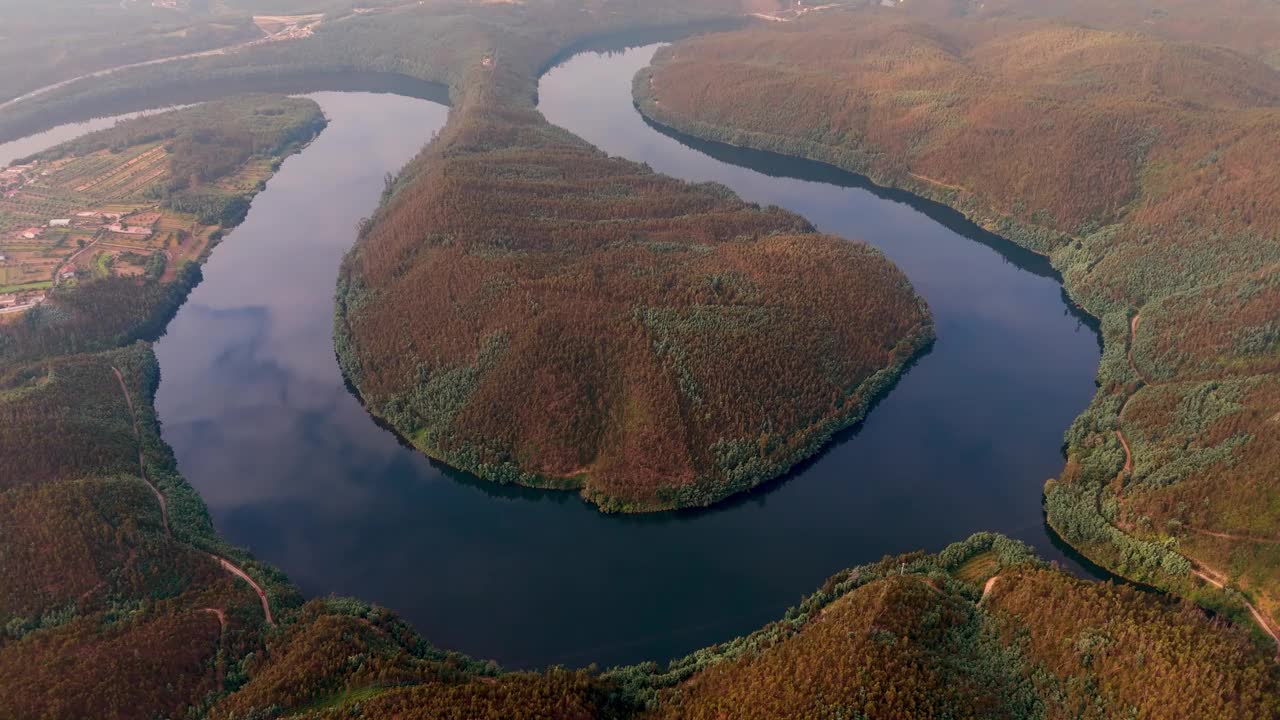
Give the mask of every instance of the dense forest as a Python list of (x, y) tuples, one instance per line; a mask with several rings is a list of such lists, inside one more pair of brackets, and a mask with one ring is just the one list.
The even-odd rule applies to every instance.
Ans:
[[(637, 685), (651, 695), (652, 716), (666, 718), (938, 718), (1036, 718), (1192, 717), (1261, 718), (1277, 711), (1276, 673), (1266, 654), (1252, 648), (1244, 632), (1208, 619), (1200, 609), (1126, 587), (1082, 581), (1043, 564), (1021, 543), (982, 533), (931, 556), (916, 553), (841, 572), (776, 623), (735, 642), (695, 654)], [(616, 673), (626, 681), (634, 671), (625, 669)]]
[(928, 313), (898, 270), (873, 249), (811, 232), (803, 220), (780, 210), (746, 205), (721, 186), (690, 186), (604, 154), (552, 128), (532, 112), (496, 112), (468, 101), (447, 133), (419, 163), (424, 168), (418, 182), (400, 189), (359, 241), (340, 280), (339, 354), (348, 375), (370, 407), (426, 453), (491, 480), (555, 487), (581, 487), (583, 495), (609, 511), (639, 511), (708, 504), (777, 476), (819, 449), (834, 432), (858, 420), (932, 335)]
[[(933, 556), (909, 555), (840, 573), (782, 618), (751, 635), (700, 651), (666, 666), (513, 673), (433, 647), (392, 614), (353, 600), (321, 599), (306, 603), (281, 574), (217, 538), (202, 500), (182, 478), (160, 432), (152, 401), (160, 370), (138, 327), (163, 325), (162, 310), (143, 308), (132, 318), (21, 346), (0, 371), (0, 443), (5, 459), (30, 449), (30, 462), (0, 466), (0, 575), (13, 581), (0, 587), (0, 694), (5, 712), (17, 718), (375, 718), (905, 717), (1270, 718), (1279, 714), (1280, 676), (1269, 654), (1241, 629), (1192, 605), (1125, 587), (1081, 581), (1045, 566), (1014, 541), (980, 535)], [(47, 107), (153, 83), (299, 68), (392, 70), (451, 84), (458, 107), (442, 138), (392, 184), (350, 264), (402, 261), (381, 269), (393, 286), (398, 273), (424, 272), (417, 257), (470, 257), (476, 269), (504, 268), (517, 279), (516, 257), (527, 257), (542, 280), (512, 301), (533, 303), (601, 286), (614, 262), (639, 257), (681, 289), (679, 312), (633, 312), (628, 348), (650, 352), (673, 394), (691, 388), (713, 398), (698, 368), (737, 367), (742, 357), (706, 358), (714, 345), (689, 344), (691, 331), (753, 329), (781, 272), (823, 259), (883, 270), (879, 275), (838, 274), (809, 292), (835, 302), (852, 282), (882, 282), (911, 299), (883, 259), (860, 246), (835, 243), (784, 212), (745, 205), (717, 187), (686, 187), (626, 162), (610, 160), (535, 117), (531, 102), (536, 74), (565, 50), (598, 34), (776, 9), (788, 3), (613, 0), (481, 4), (442, 1), (323, 28), (305, 42), (125, 73), (98, 84), (70, 86), (30, 106)], [(493, 233), (413, 234), (405, 213), (449, 229), (451, 207), (409, 202), (444, 197), (472, 215), (465, 188), (496, 193)], [(1195, 308), (1189, 298), (1140, 331), (1141, 368), (1173, 358), (1205, 374), (1223, 371), (1212, 354), (1182, 355), (1162, 338)], [(422, 377), (447, 388), (469, 387), (472, 367), (499, 361), (518, 338), (471, 332), (465, 324), (445, 347), (470, 356), (459, 370)], [(1210, 397), (1184, 401), (1207, 420), (1186, 425), (1209, 441), (1232, 427)], [(347, 275), (342, 297), (349, 316), (378, 299)], [(458, 292), (499, 294), (502, 276), (487, 273), (472, 280), (456, 275)], [(618, 238), (599, 215), (607, 209), (650, 233)], [(565, 307), (547, 339), (573, 338), (576, 316)], [(0, 113), (0, 127), (14, 128), (34, 116), (22, 106)], [(563, 164), (571, 161), (601, 180), (588, 193)], [(573, 361), (599, 367), (598, 350), (578, 340)], [(831, 409), (804, 395), (785, 417)], [(1125, 344), (1111, 344), (1107, 361), (1124, 368)], [(1142, 414), (1155, 426), (1168, 406), (1153, 402)], [(649, 289), (654, 280), (639, 275), (618, 289)], [(582, 249), (599, 252), (599, 264), (574, 264)], [(769, 438), (753, 438), (755, 453), (777, 452)], [(448, 184), (446, 197), (423, 186), (428, 178)], [(553, 253), (549, 231), (573, 244)], [(530, 231), (516, 239), (499, 233), (515, 227)], [(269, 6), (293, 10), (300, 2), (279, 0)], [(1267, 283), (1248, 289), (1266, 302)], [(481, 172), (481, 157), (504, 174)], [(779, 291), (781, 313), (795, 299)], [(410, 348), (429, 360), (430, 345)]]
[[(952, 205), (987, 227), (1052, 259), (1074, 301), (1101, 319), (1106, 345), (1095, 402), (1067, 433), (1069, 460), (1060, 478), (1046, 486), (1049, 521), (1065, 538), (1095, 560), (1127, 576), (1176, 590), (1275, 634), (1280, 633), (1280, 468), (1274, 440), (1279, 395), (1280, 215), (1271, 193), (1279, 186), (1280, 76), (1248, 36), (1221, 30), (1187, 8), (1134, 34), (1127, 13), (1113, 19), (1121, 31), (1083, 26), (1031, 18), (1025, 3), (1000, 13), (989, 7), (961, 20), (927, 5), (914, 11), (840, 12), (763, 28), (699, 38), (664, 49), (634, 85), (643, 112), (660, 123), (709, 139), (820, 160)], [(1198, 21), (1210, 43), (1239, 37), (1240, 51), (1193, 41)]]

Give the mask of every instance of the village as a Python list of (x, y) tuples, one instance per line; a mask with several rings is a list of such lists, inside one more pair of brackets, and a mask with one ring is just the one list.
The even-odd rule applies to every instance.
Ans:
[(217, 227), (201, 225), (193, 216), (163, 208), (151, 190), (168, 176), (167, 153), (162, 145), (152, 144), (118, 151), (107, 150), (44, 162), (31, 160), (0, 170), (0, 322), (6, 322), (45, 302), (55, 290), (96, 278), (131, 277), (169, 280), (181, 262), (199, 258)]

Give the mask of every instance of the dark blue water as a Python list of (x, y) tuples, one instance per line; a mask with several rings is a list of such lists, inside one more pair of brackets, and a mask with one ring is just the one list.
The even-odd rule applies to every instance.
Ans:
[(933, 308), (939, 339), (865, 423), (791, 477), (709, 511), (632, 517), (604, 516), (572, 495), (497, 487), (437, 466), (377, 427), (344, 386), (331, 350), (333, 294), (338, 263), (354, 239), (356, 222), (375, 208), (385, 173), (401, 167), (445, 120), (446, 108), (423, 100), (358, 93), (315, 94), (332, 123), (311, 147), (286, 161), (240, 227), (215, 251), (199, 286), (156, 347), (163, 371), (157, 406), (182, 471), (204, 496), (223, 535), (284, 570), (308, 595), (349, 594), (396, 609), (436, 644), (519, 667), (664, 660), (751, 630), (777, 617), (836, 570), (894, 553), (938, 548), (980, 530), (998, 530), (1033, 544), (1048, 558), (1059, 559), (1041, 521), (1040, 486), (1061, 469), (1061, 434), (1091, 397), (1099, 352), (1096, 335), (1071, 312), (1045, 262), (962, 223), (952, 214), (862, 185), (854, 178), (816, 165), (672, 138), (645, 123), (631, 105), (630, 81), (655, 48), (608, 55), (583, 54), (546, 74), (539, 93), (547, 117), (606, 149), (683, 178), (722, 181), (753, 201), (778, 204), (807, 216), (825, 231), (874, 243), (903, 268)]

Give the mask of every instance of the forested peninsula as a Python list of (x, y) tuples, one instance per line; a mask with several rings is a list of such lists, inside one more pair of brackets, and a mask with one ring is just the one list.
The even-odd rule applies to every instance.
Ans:
[(1037, 17), (1031, 4), (1003, 3), (963, 17), (935, 5), (856, 12), (834, 9), (785, 23), (693, 39), (662, 50), (633, 86), (640, 110), (655, 122), (698, 137), (825, 162), (950, 205), (980, 224), (1051, 259), (1072, 299), (1100, 320), (1106, 346), (1093, 403), (1066, 434), (1067, 466), (1045, 489), (1048, 520), (1064, 539), (1095, 561), (1122, 575), (1194, 598), (1274, 637), (1280, 634), (1280, 477), (1277, 419), (1280, 408), (1280, 212), (1269, 194), (1279, 185), (1280, 73), (1266, 63), (1276, 48), (1256, 45), (1257, 35), (1215, 25), (1191, 5), (1134, 33), (1132, 14), (1092, 15), (1082, 2), (1065, 15), (1090, 19), (1102, 28)]
[(416, 182), (393, 190), (387, 204), (364, 230), (340, 277), (337, 329), (339, 359), (369, 407), (426, 453), (487, 479), (553, 488), (580, 488), (584, 497), (610, 511), (643, 511), (706, 505), (774, 478), (819, 450), (834, 433), (858, 420), (932, 337), (929, 313), (898, 270), (868, 246), (814, 233), (802, 219), (781, 210), (747, 205), (722, 186), (690, 186), (602, 153), (550, 126), (533, 109), (499, 109), (467, 96), (441, 138), (409, 169)]

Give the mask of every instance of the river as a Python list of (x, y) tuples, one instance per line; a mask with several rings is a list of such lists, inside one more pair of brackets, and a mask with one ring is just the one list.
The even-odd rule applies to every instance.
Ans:
[(545, 74), (539, 93), (547, 117), (603, 148), (681, 178), (724, 182), (750, 200), (781, 205), (806, 216), (824, 231), (872, 242), (900, 266), (933, 309), (939, 338), (865, 423), (786, 479), (707, 511), (624, 517), (602, 515), (573, 495), (489, 485), (431, 462), (376, 425), (343, 384), (332, 350), (333, 294), (338, 263), (354, 239), (356, 223), (376, 205), (385, 174), (404, 164), (446, 119), (445, 107), (422, 99), (367, 93), (316, 93), (331, 125), (304, 152), (288, 159), (205, 267), (204, 278), (156, 346), (163, 373), (156, 406), (181, 470), (204, 497), (223, 536), (284, 570), (306, 595), (347, 594), (394, 608), (433, 643), (516, 668), (662, 661), (749, 631), (775, 618), (839, 569), (913, 549), (937, 550), (978, 530), (998, 530), (1029, 542), (1045, 556), (1075, 567), (1052, 546), (1041, 516), (1041, 483), (1061, 470), (1062, 433), (1089, 401), (1099, 357), (1098, 337), (1069, 307), (1047, 262), (969, 226), (943, 209), (873, 188), (831, 168), (677, 138), (648, 125), (631, 106), (630, 81), (657, 46), (614, 53), (583, 52)]

